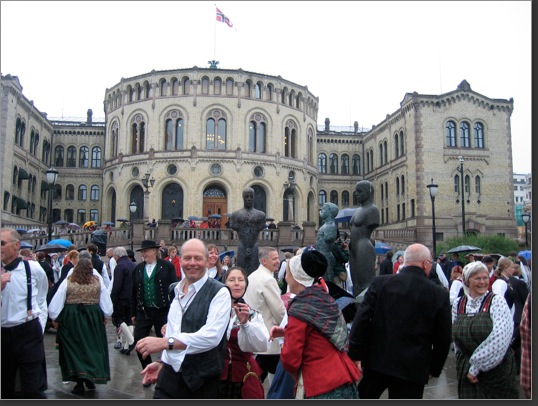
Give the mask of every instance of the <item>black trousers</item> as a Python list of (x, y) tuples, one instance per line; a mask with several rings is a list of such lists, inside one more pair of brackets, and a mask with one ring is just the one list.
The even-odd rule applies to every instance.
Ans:
[(164, 363), (157, 379), (154, 391), (153, 399), (219, 399), (219, 394), (220, 374), (216, 375), (205, 380), (204, 384), (199, 389), (192, 391), (187, 385), (184, 380), (181, 372), (175, 372), (173, 368), (168, 364)]
[[(141, 339), (148, 336), (153, 326), (157, 338), (158, 337), (162, 337), (161, 330), (162, 326), (167, 323), (167, 318), (169, 307), (164, 308), (145, 308), (145, 310), (137, 310), (136, 323), (134, 329), (134, 342), (136, 343)], [(137, 355), (143, 369), (152, 362), (151, 356), (149, 354), (144, 360), (141, 354), (137, 350)]]
[(363, 368), (363, 375), (361, 380), (358, 385), (359, 397), (361, 399), (379, 399), (385, 390), (388, 389), (389, 399), (423, 399), (424, 384), (413, 382), (375, 371), (368, 368)]
[(1, 327), (1, 395), (2, 399), (11, 399), (15, 398), (15, 387), (16, 375), (20, 376), (21, 389), (23, 398), (32, 399), (45, 399), (48, 397), (42, 392), (46, 385), (45, 355), (42, 329), (38, 318), (14, 327)]

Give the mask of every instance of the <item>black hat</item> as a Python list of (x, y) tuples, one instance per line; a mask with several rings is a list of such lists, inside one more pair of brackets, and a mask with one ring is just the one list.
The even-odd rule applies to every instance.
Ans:
[(488, 255), (483, 257), (481, 262), (486, 263), (493, 263), (494, 261), (492, 257)]
[(141, 248), (136, 250), (137, 251), (141, 251), (145, 249), (156, 248), (160, 248), (160, 244), (159, 246), (155, 241), (151, 240), (143, 240), (141, 244)]
[(314, 278), (318, 278), (323, 276), (327, 270), (328, 264), (327, 259), (323, 253), (319, 251), (313, 246), (309, 246), (302, 251), (301, 258), (301, 266), (305, 272), (305, 273)]
[(126, 249), (127, 255), (127, 256), (131, 257), (135, 257), (135, 255), (134, 251), (130, 249)]

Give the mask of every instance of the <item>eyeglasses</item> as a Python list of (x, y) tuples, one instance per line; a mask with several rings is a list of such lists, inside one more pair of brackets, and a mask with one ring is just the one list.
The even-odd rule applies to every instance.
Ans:
[(430, 262), (428, 263), (433, 264), (433, 261), (428, 259), (425, 259), (425, 261)]
[(3, 247), (8, 244), (10, 243), (17, 242), (16, 240), (11, 240), (13, 241), (1, 241), (1, 246)]

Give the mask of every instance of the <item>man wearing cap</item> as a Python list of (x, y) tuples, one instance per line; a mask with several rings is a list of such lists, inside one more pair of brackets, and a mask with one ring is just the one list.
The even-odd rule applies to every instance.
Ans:
[(474, 254), (470, 253), (465, 256), (466, 260), (467, 258), (468, 263), (475, 262), (475, 258)]
[(373, 279), (358, 309), (351, 328), (348, 351), (350, 358), (356, 362), (363, 375), (359, 385), (359, 398), (364, 399), (377, 399), (388, 388), (389, 399), (419, 399), (423, 397), (424, 386), (432, 376), (439, 377), (450, 349), (452, 320), (448, 292), (443, 288), (429, 281), (428, 276), (432, 269), (432, 256), (428, 248), (421, 244), (412, 244), (405, 250), (403, 267), (398, 274), (378, 276)]
[[(169, 284), (178, 281), (173, 263), (159, 258), (160, 245), (151, 240), (144, 240), (141, 244), (141, 248), (136, 251), (141, 251), (142, 261), (134, 268), (133, 277), (131, 303), (131, 314), (132, 322), (135, 326), (134, 333), (135, 344), (141, 339), (148, 336), (153, 326), (156, 337), (162, 337), (161, 328), (166, 322), (170, 305), (169, 292)], [(150, 354), (145, 358), (136, 350), (143, 369), (152, 362)], [(150, 384), (144, 384), (146, 388)]]

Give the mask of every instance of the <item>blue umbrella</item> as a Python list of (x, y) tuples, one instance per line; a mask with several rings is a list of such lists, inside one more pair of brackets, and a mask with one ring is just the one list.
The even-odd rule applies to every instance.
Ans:
[(50, 241), (49, 240), (48, 244), (57, 244), (61, 245), (65, 247), (68, 247), (74, 244), (70, 241), (65, 239), (55, 239)]
[(195, 216), (190, 216), (189, 215), (188, 220), (192, 220), (196, 221), (199, 220), (199, 217)]
[(23, 234), (27, 233), (27, 230), (22, 228), (16, 228), (16, 230), (20, 235), (24, 235)]
[(33, 247), (33, 245), (25, 241), (21, 241), (20, 243), (20, 247), (21, 249), (25, 248), (29, 248), (32, 249)]
[(219, 254), (219, 259), (222, 261), (225, 256), (227, 255), (231, 258), (230, 259), (234, 257), (235, 251), (233, 250), (226, 250), (228, 251), (223, 251), (223, 252)]
[(212, 214), (207, 217), (211, 218), (215, 218), (220, 219), (222, 218), (222, 215), (218, 214), (214, 213), (216, 214)]
[(340, 210), (335, 218), (335, 223), (345, 223), (349, 222), (356, 209), (357, 208), (345, 208), (341, 210)]
[(377, 255), (383, 255), (387, 252), (391, 250), (391, 247), (389, 246), (385, 243), (376, 241), (375, 246), (375, 251)]
[(530, 260), (532, 256), (532, 252), (529, 250), (526, 250), (518, 252), (518, 256), (524, 257), (527, 262), (530, 261)]

